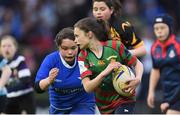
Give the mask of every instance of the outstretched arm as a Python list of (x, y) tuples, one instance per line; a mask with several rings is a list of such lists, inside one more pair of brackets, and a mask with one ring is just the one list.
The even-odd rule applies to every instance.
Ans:
[(151, 71), (150, 78), (149, 88), (147, 102), (149, 107), (154, 108), (154, 103), (155, 93), (155, 89), (159, 80), (160, 76), (160, 74), (159, 69), (154, 69), (154, 67)]
[(145, 56), (146, 54), (146, 49), (144, 44), (142, 45), (137, 48), (130, 50), (128, 51), (130, 51), (132, 55), (134, 55), (138, 57)]
[(52, 68), (49, 73), (49, 76), (48, 77), (44, 79), (39, 82), (39, 85), (42, 90), (46, 90), (49, 86), (49, 85), (53, 83), (55, 79), (58, 74), (59, 70), (58, 68)]
[(136, 88), (140, 83), (142, 78), (143, 70), (143, 64), (137, 59), (135, 66), (135, 73), (136, 73), (135, 77), (136, 75), (135, 79), (132, 79), (125, 82), (128, 84), (126, 87), (124, 87), (125, 92), (131, 92), (129, 93), (133, 94)]
[(113, 68), (118, 68), (122, 65), (118, 62), (113, 62), (111, 63), (107, 66), (105, 70), (102, 71), (99, 75), (94, 78), (95, 79), (90, 80), (90, 78), (88, 77), (83, 78), (82, 81), (84, 88), (86, 91), (87, 92), (89, 93), (92, 92), (100, 85), (104, 78), (105, 77), (111, 72), (113, 72), (111, 71), (115, 69)]

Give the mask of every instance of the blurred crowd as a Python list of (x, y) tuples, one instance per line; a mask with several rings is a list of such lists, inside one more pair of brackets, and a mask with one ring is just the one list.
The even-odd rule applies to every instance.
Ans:
[[(0, 0), (0, 36), (4, 35), (9, 34), (15, 37), (19, 44), (21, 53), (27, 58), (27, 63), (33, 74), (35, 74), (40, 63), (45, 55), (56, 48), (53, 44), (56, 33), (61, 29), (68, 26), (73, 26), (75, 22), (82, 18), (93, 15), (91, 13), (92, 7), (91, 9), (92, 0)], [(180, 0), (173, 0), (173, 2), (169, 0), (120, 0), (123, 4), (122, 17), (126, 19), (132, 23), (139, 36), (144, 40), (147, 50), (147, 55), (141, 59), (145, 67), (145, 70), (143, 78), (143, 83), (146, 84), (146, 87), (140, 87), (139, 90), (141, 90), (139, 94), (139, 101), (143, 103), (143, 99), (146, 101), (149, 78), (149, 73), (151, 69), (151, 65), (150, 48), (154, 40), (154, 36), (152, 30), (152, 23), (153, 19), (157, 14), (166, 12), (173, 16), (175, 20), (175, 33), (180, 36)], [(146, 91), (142, 93), (142, 91)]]
[(78, 20), (82, 18), (87, 16), (90, 9), (90, 3), (85, 0), (12, 0), (0, 0), (0, 36), (7, 34), (13, 35), (17, 40), (20, 46), (20, 49), (25, 55), (28, 59), (29, 65), (32, 71), (35, 72), (39, 62), (44, 55), (55, 48), (53, 45), (55, 34), (61, 29), (68, 26), (73, 26), (74, 23)]

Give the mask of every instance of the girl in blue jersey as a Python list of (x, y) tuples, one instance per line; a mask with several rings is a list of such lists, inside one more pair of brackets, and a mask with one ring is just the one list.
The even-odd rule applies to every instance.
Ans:
[(35, 80), (35, 87), (36, 91), (40, 92), (44, 92), (47, 88), (49, 91), (50, 111), (50, 114), (94, 114), (95, 112), (95, 103), (94, 94), (92, 93), (86, 93), (81, 82), (79, 66), (77, 59), (78, 48), (75, 42), (74, 43), (75, 38), (74, 36), (73, 29), (69, 28), (63, 28), (57, 35), (55, 39), (55, 41), (58, 47), (58, 51), (55, 51), (46, 56), (39, 69)]
[(150, 77), (149, 91), (147, 100), (149, 107), (154, 108), (155, 90), (156, 87), (159, 80), (161, 80), (161, 82), (163, 90), (163, 101), (160, 107), (162, 111), (163, 112), (167, 114), (180, 114), (180, 49), (180, 39), (175, 36), (173, 32), (173, 18), (166, 14), (162, 14), (164, 15), (160, 15), (155, 18), (153, 28), (154, 26), (154, 32), (157, 39), (154, 43), (151, 48), (151, 51), (153, 66)]

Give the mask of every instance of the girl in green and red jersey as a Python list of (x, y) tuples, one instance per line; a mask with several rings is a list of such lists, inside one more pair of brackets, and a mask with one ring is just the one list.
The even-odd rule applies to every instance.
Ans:
[(118, 94), (115, 90), (112, 83), (112, 71), (116, 68), (120, 67), (122, 63), (123, 64), (130, 66), (134, 66), (135, 68), (136, 78), (132, 80), (128, 80), (127, 82), (128, 86), (123, 89), (127, 92), (134, 94), (135, 89), (140, 83), (143, 71), (143, 66), (141, 62), (127, 50), (125, 46), (119, 41), (106, 41), (108, 36), (107, 34), (107, 30), (105, 27), (104, 21), (100, 20), (97, 20), (93, 18), (84, 18), (77, 22), (74, 26), (75, 41), (79, 46), (81, 50), (78, 61), (79, 61), (80, 66), (80, 70), (82, 81), (84, 87), (87, 92), (95, 92), (96, 99), (96, 103), (99, 109), (102, 114), (116, 114), (129, 113), (133, 113), (133, 109), (135, 104), (135, 99), (133, 94), (131, 97), (124, 97)]

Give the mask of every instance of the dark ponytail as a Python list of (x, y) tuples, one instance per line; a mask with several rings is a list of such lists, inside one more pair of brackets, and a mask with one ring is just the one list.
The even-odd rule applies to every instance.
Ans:
[(101, 29), (105, 32), (103, 32), (105, 37), (105, 39), (99, 41), (107, 41), (110, 37), (110, 33), (109, 35), (110, 31), (110, 27), (108, 21), (105, 21), (101, 19), (97, 19), (97, 23), (99, 23), (99, 25), (103, 28)]
[(74, 27), (78, 27), (79, 28), (85, 32), (88, 33), (86, 32), (92, 31), (99, 41), (107, 41), (109, 37), (109, 31), (108, 27), (110, 26), (107, 25), (108, 23), (102, 20), (98, 20), (94, 18), (90, 17), (86, 17), (88, 18), (84, 18), (78, 21), (74, 26)]

